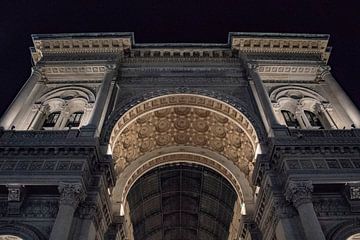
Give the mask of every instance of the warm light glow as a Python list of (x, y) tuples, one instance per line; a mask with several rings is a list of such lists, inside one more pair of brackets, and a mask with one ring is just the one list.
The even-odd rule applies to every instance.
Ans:
[(106, 154), (108, 155), (112, 155), (112, 151), (110, 143), (109, 145), (108, 143), (107, 148)]
[(356, 234), (355, 234), (347, 238), (346, 240), (360, 240), (360, 233)]
[(241, 215), (246, 215), (246, 208), (245, 203), (241, 203)]
[(120, 206), (120, 216), (124, 216), (124, 207), (122, 203)]

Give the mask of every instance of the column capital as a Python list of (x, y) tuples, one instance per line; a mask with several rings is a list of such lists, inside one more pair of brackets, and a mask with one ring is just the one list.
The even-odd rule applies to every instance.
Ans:
[(60, 205), (69, 205), (75, 208), (77, 207), (79, 203), (85, 199), (86, 195), (82, 186), (80, 183), (70, 183), (60, 182), (59, 185), (58, 189), (60, 193)]
[(311, 194), (313, 191), (313, 185), (311, 181), (290, 181), (288, 182), (285, 194), (286, 200), (292, 202), (296, 208), (303, 204), (311, 202)]

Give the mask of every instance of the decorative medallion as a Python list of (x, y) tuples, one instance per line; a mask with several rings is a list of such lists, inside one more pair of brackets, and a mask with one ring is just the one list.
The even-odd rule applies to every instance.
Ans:
[(151, 142), (150, 140), (146, 140), (145, 142), (144, 140), (140, 146), (140, 151), (142, 152), (146, 152), (150, 150), (152, 146)]
[(132, 147), (130, 148), (126, 151), (126, 155), (125, 158), (127, 162), (130, 162), (134, 160), (136, 156), (136, 150)]
[(147, 126), (142, 126), (139, 131), (138, 134), (139, 138), (144, 138), (148, 137), (151, 133), (151, 131), (149, 127)]
[(151, 117), (148, 115), (144, 115), (144, 116), (137, 118), (136, 121), (140, 124), (146, 123), (149, 119)]
[(241, 138), (240, 136), (235, 134), (231, 134), (230, 137), (230, 141), (232, 145), (238, 148), (242, 147), (241, 146)]
[(231, 160), (234, 162), (237, 162), (239, 160), (238, 157), (238, 151), (233, 147), (229, 147), (228, 149), (227, 147), (226, 153), (230, 159)]
[(125, 136), (123, 140), (122, 144), (125, 149), (129, 148), (132, 144), (133, 140), (132, 142), (132, 136)]
[(154, 113), (156, 117), (160, 118), (164, 118), (165, 117), (171, 112), (170, 108), (164, 108), (166, 109), (161, 109), (154, 112), (156, 113)]
[(189, 114), (191, 109), (188, 107), (174, 107), (174, 112), (178, 115), (185, 115)]
[(184, 144), (189, 142), (189, 136), (187, 134), (183, 133), (177, 133), (179, 134), (175, 135), (174, 139), (176, 143), (180, 144)]
[(156, 141), (157, 145), (162, 146), (164, 146), (170, 143), (171, 139), (172, 138), (168, 135), (162, 134), (164, 135), (159, 135), (156, 139)]
[(198, 108), (195, 108), (194, 110), (195, 114), (202, 118), (208, 117), (210, 115), (210, 111)]
[(221, 123), (224, 124), (228, 122), (228, 118), (218, 114), (216, 114), (214, 115), (216, 120)]
[(170, 128), (171, 124), (168, 120), (164, 119), (161, 119), (158, 123), (156, 127), (156, 130), (159, 132), (164, 132), (168, 130)]
[(176, 120), (174, 124), (174, 127), (179, 130), (185, 130), (189, 128), (190, 126), (190, 122), (185, 118), (180, 118)]
[(211, 147), (215, 150), (219, 151), (223, 151), (224, 147), (222, 141), (217, 139), (212, 139), (210, 142)]
[(199, 119), (200, 120), (195, 121), (193, 124), (194, 129), (199, 132), (206, 132), (209, 128), (208, 124), (204, 121)]
[(198, 134), (194, 135), (192, 139), (194, 143), (195, 144), (201, 146), (206, 145), (207, 141), (206, 137), (204, 136), (206, 135), (201, 134)]
[(222, 138), (224, 138), (226, 136), (226, 132), (224, 128), (224, 127), (218, 125), (213, 127), (212, 126), (212, 130), (215, 135), (216, 136)]

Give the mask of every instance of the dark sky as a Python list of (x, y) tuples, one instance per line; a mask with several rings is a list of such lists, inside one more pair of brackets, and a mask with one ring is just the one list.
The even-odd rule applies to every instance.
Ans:
[(205, 1), (193, 0), (156, 0), (101, 1), (85, 0), (80, 1), (54, 0), (6, 0), (1, 2), (0, 27), (0, 52), (1, 56), (0, 73), (1, 82), (0, 95), (0, 114), (3, 113), (29, 75), (31, 63), (28, 47), (32, 45), (30, 34), (35, 33), (94, 32), (119, 32), (123, 31), (134, 32), (136, 43), (161, 42), (191, 42), (226, 43), (229, 31), (270, 32), (326, 33), (331, 34), (330, 45), (334, 48), (330, 60), (333, 74), (356, 104), (360, 107), (360, 60), (360, 22), (358, 1), (314, 0), (264, 0), (260, 1), (252, 0), (209, 0)]

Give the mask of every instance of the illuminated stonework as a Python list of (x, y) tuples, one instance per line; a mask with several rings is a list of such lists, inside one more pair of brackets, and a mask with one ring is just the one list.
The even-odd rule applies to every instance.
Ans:
[[(120, 127), (123, 120), (117, 125), (120, 133), (115, 137), (113, 137), (113, 156), (116, 163), (116, 171), (121, 172), (129, 163), (146, 153), (164, 147), (179, 145), (190, 146), (195, 146), (212, 150), (219, 153), (232, 160), (241, 170), (247, 174), (252, 171), (254, 158), (256, 139), (254, 131), (241, 114), (236, 112), (227, 112), (229, 115), (223, 115), (226, 110), (229, 111), (229, 107), (224, 108), (218, 105), (219, 110), (215, 111), (208, 107), (206, 108), (192, 107), (185, 105), (187, 101), (193, 101), (200, 106), (209, 106), (214, 107), (215, 101), (211, 99), (202, 99), (197, 96), (179, 96), (171, 96), (166, 98), (174, 101), (173, 104), (179, 104), (179, 100), (183, 99), (183, 105), (175, 107), (166, 107), (165, 98), (161, 98), (153, 101), (158, 101), (163, 104), (157, 107), (161, 110), (154, 110), (149, 113), (141, 114), (141, 116), (133, 120), (122, 129)], [(122, 117), (125, 119), (129, 116), (135, 116), (130, 109), (129, 115)], [(138, 106), (133, 109), (141, 109), (143, 106)], [(143, 104), (148, 107), (152, 102)], [(235, 121), (229, 117), (234, 117)]]
[(0, 240), (22, 240), (22, 238), (16, 237), (18, 236), (4, 235), (0, 235)]
[(359, 239), (360, 206), (358, 182), (360, 178), (360, 113), (333, 77), (328, 62), (330, 54), (329, 36), (325, 34), (231, 33), (226, 44), (136, 44), (132, 33), (81, 33), (76, 34), (40, 34), (32, 35), (34, 45), (31, 49), (33, 64), (31, 75), (0, 121), (0, 239), (62, 240), (66, 239), (99, 240), (171, 240), (186, 239), (209, 240), (286, 240), (330, 240)]

